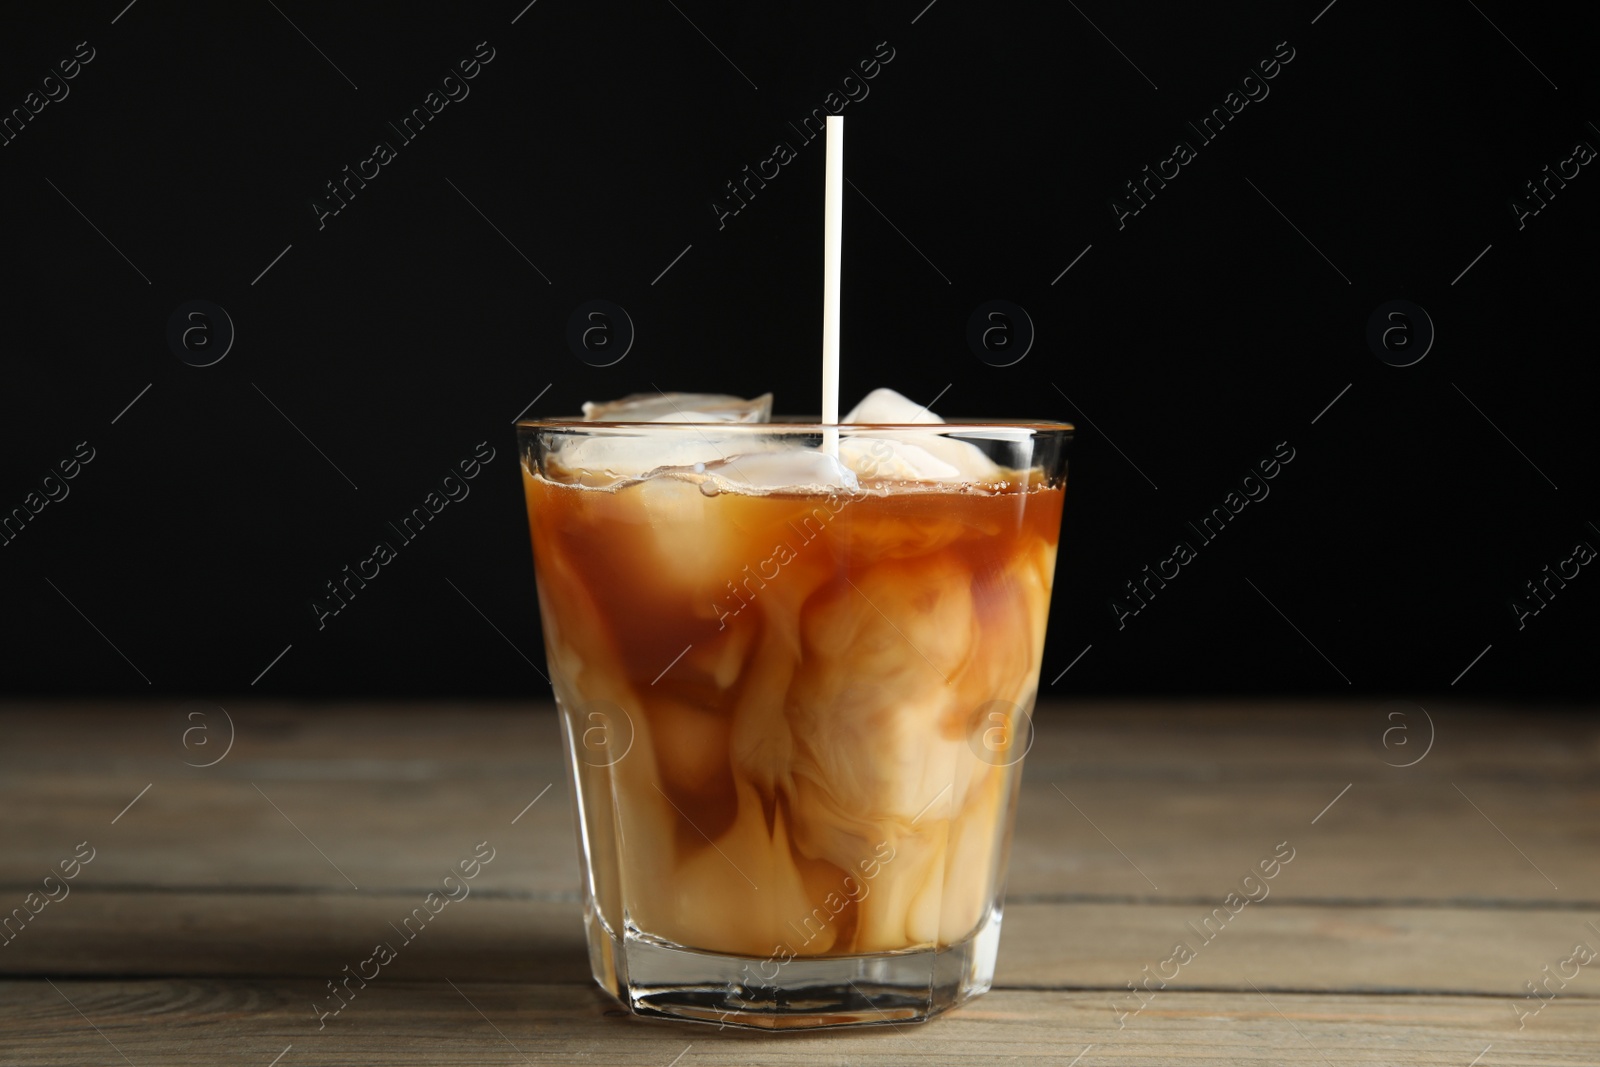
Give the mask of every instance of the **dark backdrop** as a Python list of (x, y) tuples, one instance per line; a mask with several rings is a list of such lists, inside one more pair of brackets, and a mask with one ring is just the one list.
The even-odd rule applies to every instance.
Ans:
[[(524, 696), (547, 693), (511, 421), (641, 390), (773, 391), (782, 411), (817, 411), (822, 143), (805, 144), (795, 126), (848, 91), (843, 400), (886, 383), (948, 415), (1066, 418), (1078, 425), (1044, 679), (1051, 693), (1438, 693), (1572, 699), (1593, 695), (1600, 579), (1574, 546), (1600, 544), (1595, 492), (1594, 245), (1600, 178), (1577, 143), (1598, 146), (1593, 16), (1491, 0), (1458, 3), (978, 4), (965, 0), (884, 4), (533, 3), (339, 5), (103, 0), (9, 9), (0, 38), (0, 106), (12, 117), (0, 155), (5, 227), (0, 509), (24, 508), (0, 550), (5, 690), (31, 694)], [(321, 629), (310, 602), (483, 441), (495, 458), (396, 561)], [(625, 359), (601, 368), (569, 348), (568, 317), (592, 298), (624, 307), (636, 333)], [(1188, 531), (1259, 461), (1287, 448), (1295, 456), (1212, 544)], [(1198, 552), (1140, 611), (1122, 589), (1182, 538)], [(465, 60), (474, 74), (409, 143), (392, 128)], [(968, 318), (990, 299), (1024, 308), (1035, 337), (1008, 367), (1030, 329), (1013, 310), (983, 357), (968, 344)], [(762, 166), (782, 141), (796, 154), (734, 215), (725, 183)], [(324, 186), (348, 167), (378, 170), (337, 212)], [(1210, 141), (1187, 125), (1232, 102), (1238, 111)], [(1536, 602), (1522, 585), (1567, 566)], [(1129, 196), (1146, 168), (1176, 176)], [(364, 165), (383, 140), (394, 158)]]

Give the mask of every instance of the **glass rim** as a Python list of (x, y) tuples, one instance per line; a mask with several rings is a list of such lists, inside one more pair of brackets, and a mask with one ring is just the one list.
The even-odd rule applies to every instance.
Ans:
[(811, 432), (820, 433), (832, 430), (856, 432), (873, 430), (938, 432), (953, 430), (967, 432), (990, 429), (1005, 431), (1031, 430), (1036, 433), (1069, 435), (1076, 432), (1075, 424), (1063, 421), (1008, 419), (961, 419), (935, 423), (824, 423), (796, 417), (781, 417), (762, 423), (725, 421), (675, 422), (584, 420), (580, 417), (539, 419), (518, 419), (514, 425), (520, 430), (648, 429), (671, 432), (679, 429), (757, 432), (778, 430), (799, 433)]

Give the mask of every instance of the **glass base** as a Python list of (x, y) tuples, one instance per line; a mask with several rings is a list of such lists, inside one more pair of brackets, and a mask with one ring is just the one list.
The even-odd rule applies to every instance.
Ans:
[(977, 930), (963, 941), (943, 947), (864, 955), (780, 960), (712, 953), (681, 947), (630, 929), (619, 939), (592, 912), (586, 916), (592, 971), (598, 984), (636, 1014), (752, 1029), (781, 1030), (880, 1025), (925, 1021), (991, 989), (1002, 915), (998, 903)]

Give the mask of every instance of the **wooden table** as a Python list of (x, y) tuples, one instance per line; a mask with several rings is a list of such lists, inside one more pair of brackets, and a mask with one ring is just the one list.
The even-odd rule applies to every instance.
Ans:
[[(242, 705), (11, 707), (0, 716), (0, 908), (58, 895), (0, 946), (0, 1064), (605, 1064), (660, 1065), (860, 1063), (1130, 1065), (1289, 1064), (1600, 1065), (1600, 962), (1573, 963), (1574, 945), (1600, 950), (1600, 729), (1589, 719), (1444, 705), (1420, 708), (1376, 705), (1078, 705), (1043, 708), (1025, 776), (995, 991), (928, 1025), (781, 1036), (629, 1018), (590, 981), (580, 923), (572, 816), (551, 707)], [(495, 851), (469, 898), (449, 907), (338, 1015), (319, 1021), (312, 1006), (400, 920), (482, 841)], [(1286, 841), (1294, 856), (1270, 881), (1241, 882)], [(44, 881), (55, 863), (93, 851), (71, 880)]]

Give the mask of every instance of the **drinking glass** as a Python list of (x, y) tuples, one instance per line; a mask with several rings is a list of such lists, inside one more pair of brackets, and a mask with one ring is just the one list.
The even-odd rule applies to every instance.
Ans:
[[(1067, 423), (1005, 422), (826, 426), (802, 423), (613, 423), (574, 421), (520, 421), (518, 430), (544, 638), (577, 812), (586, 926), (594, 979), (633, 1012), (771, 1030), (923, 1020), (988, 990), (993, 977), (1015, 804), (1038, 684), (1065, 488)], [(780, 485), (785, 470), (839, 470), (821, 460), (834, 449), (856, 477)]]

